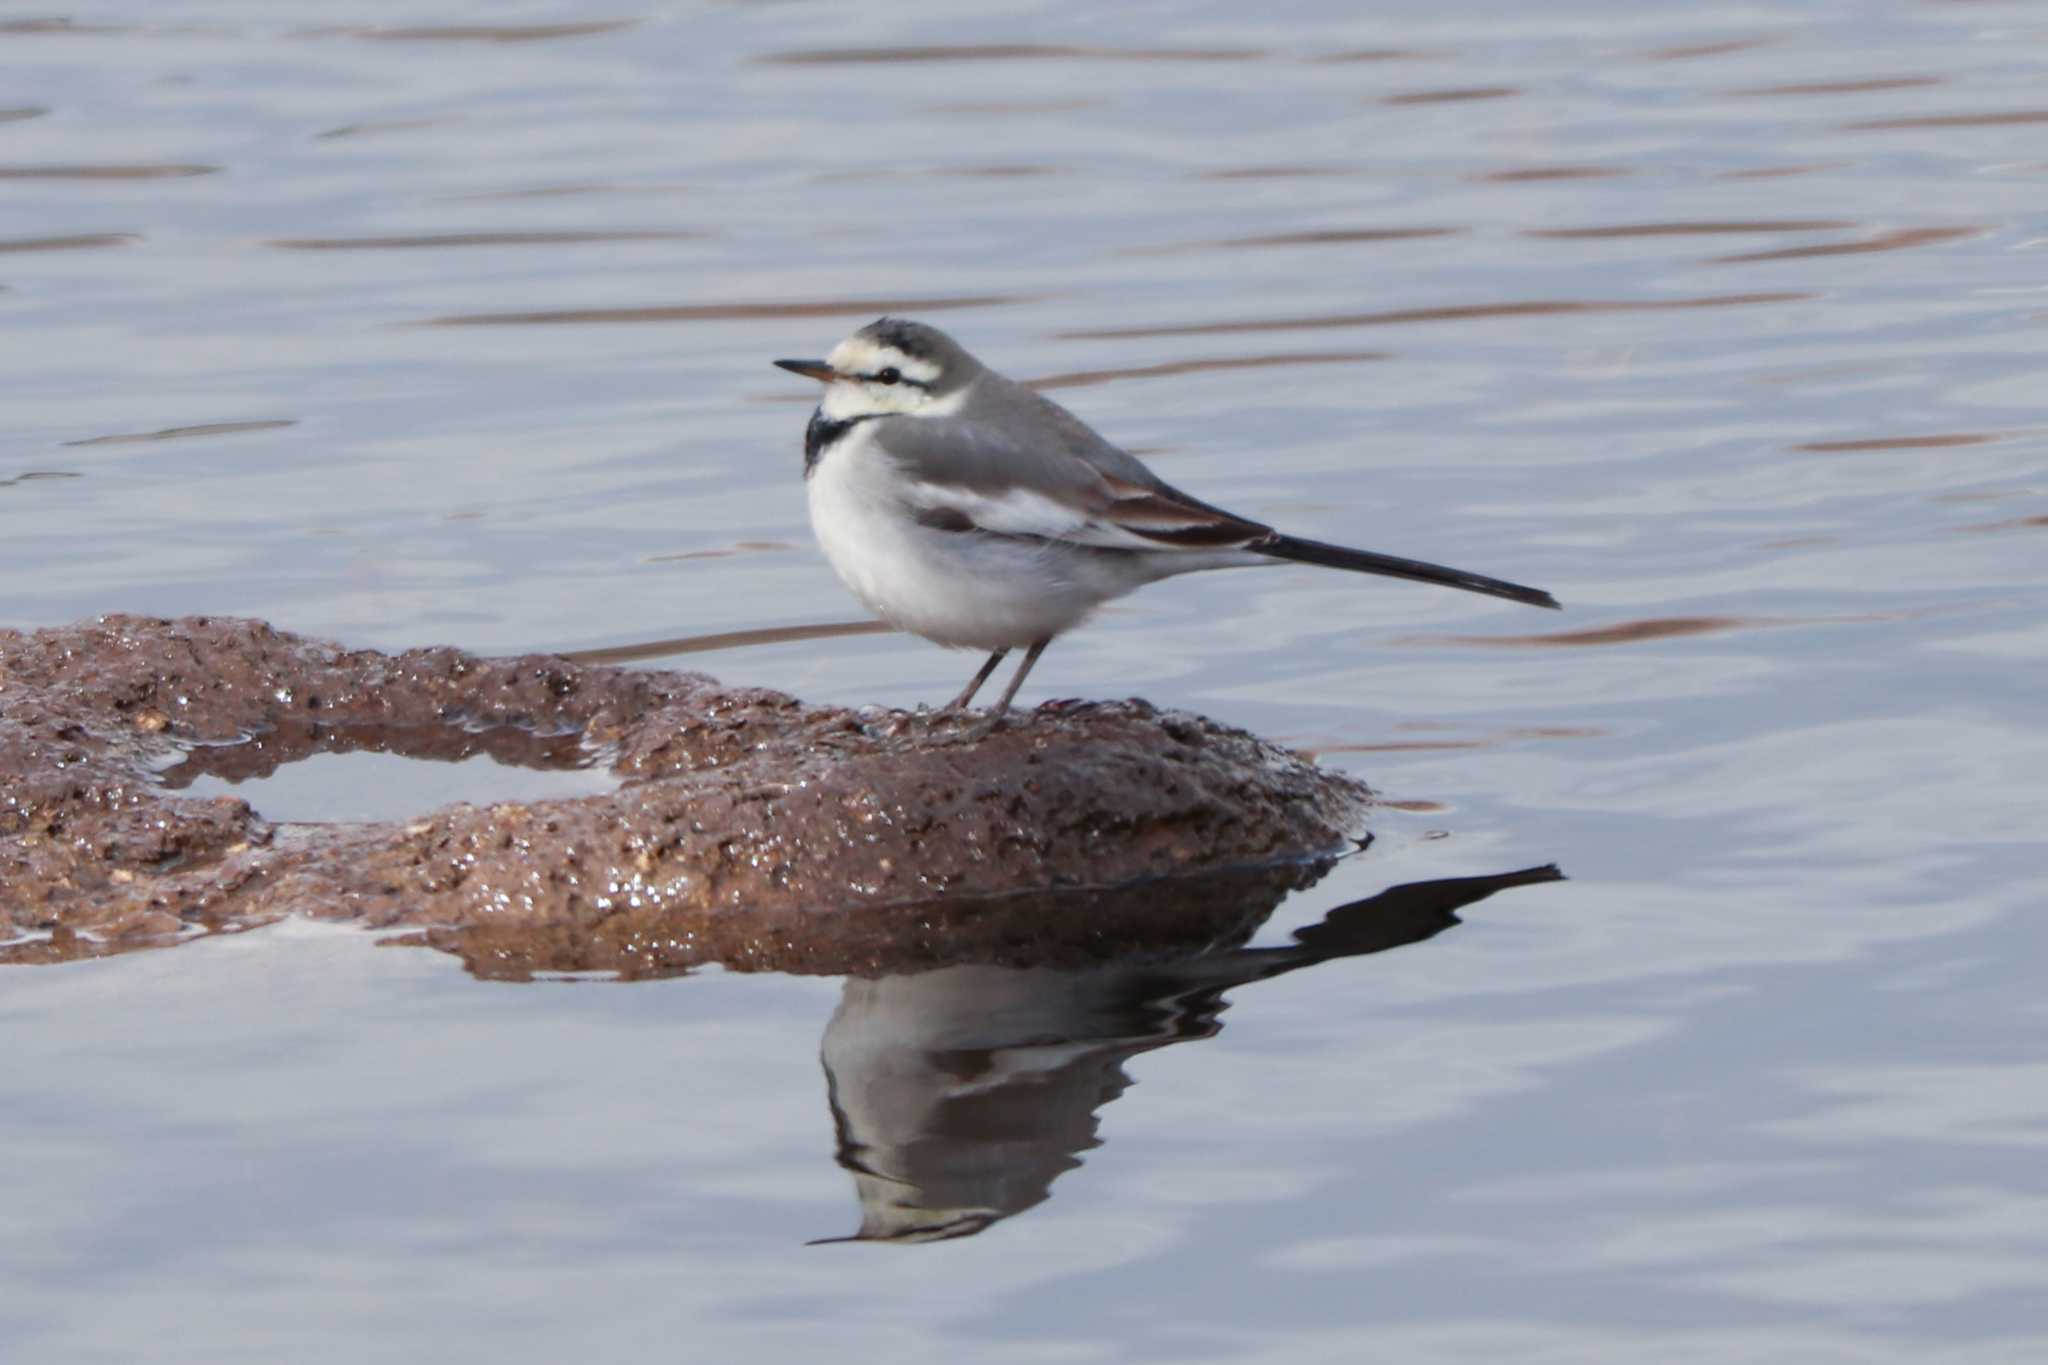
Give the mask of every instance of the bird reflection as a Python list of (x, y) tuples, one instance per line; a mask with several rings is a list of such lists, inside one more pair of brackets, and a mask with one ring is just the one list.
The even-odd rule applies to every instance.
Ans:
[(1458, 923), (1457, 910), (1503, 889), (1564, 879), (1554, 865), (1495, 875), (1411, 883), (1338, 907), (1284, 946), (1227, 950), (1175, 960), (1109, 964), (1080, 970), (961, 964), (915, 974), (848, 979), (840, 1005), (826, 1028), (821, 1051), (838, 1138), (838, 1160), (854, 1177), (863, 1213), (858, 1233), (820, 1241), (923, 1242), (965, 1237), (1047, 1200), (1052, 1182), (1097, 1144), (1097, 1111), (1126, 1089), (1125, 1059), (1143, 1052), (1217, 1034), (1228, 989), (1328, 962), (1421, 942)]

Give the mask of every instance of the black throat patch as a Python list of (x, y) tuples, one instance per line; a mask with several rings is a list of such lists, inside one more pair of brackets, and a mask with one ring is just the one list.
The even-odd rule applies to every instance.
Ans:
[(837, 442), (855, 425), (885, 414), (874, 413), (843, 419), (827, 418), (821, 407), (813, 413), (805, 432), (804, 465), (806, 479), (810, 476), (828, 448)]

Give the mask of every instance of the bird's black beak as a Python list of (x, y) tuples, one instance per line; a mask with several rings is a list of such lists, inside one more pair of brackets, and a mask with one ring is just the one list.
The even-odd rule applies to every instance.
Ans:
[(799, 375), (829, 383), (840, 376), (826, 360), (780, 359), (772, 363), (778, 367)]

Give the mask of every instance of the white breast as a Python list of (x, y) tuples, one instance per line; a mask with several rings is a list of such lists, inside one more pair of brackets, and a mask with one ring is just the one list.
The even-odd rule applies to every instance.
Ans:
[(872, 437), (872, 423), (863, 423), (826, 450), (807, 481), (812, 526), (825, 555), (844, 582), (870, 610), (900, 628), (944, 645), (991, 650), (1023, 647), (1077, 625), (1096, 606), (1158, 575), (1117, 557), (1055, 544), (965, 532), (935, 530), (917, 523), (902, 498), (904, 478)]

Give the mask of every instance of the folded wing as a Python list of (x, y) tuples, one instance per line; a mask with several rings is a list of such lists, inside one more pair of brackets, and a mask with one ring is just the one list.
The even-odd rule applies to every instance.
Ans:
[[(904, 474), (904, 495), (918, 521), (937, 529), (1031, 538), (1099, 549), (1167, 555), (1183, 552), (1214, 557), (1217, 551), (1239, 550), (1272, 558), (1423, 582), (1550, 608), (1559, 604), (1542, 590), (1436, 564), (1292, 537), (1189, 496), (1158, 479), (1138, 459), (1110, 445), (1058, 405), (1044, 403), (1033, 423), (968, 422), (957, 418), (895, 418), (881, 423), (875, 438)], [(1012, 430), (1033, 430), (1039, 438), (1028, 447), (1011, 435)]]
[[(904, 473), (903, 494), (913, 513), (927, 525), (1064, 542), (1094, 548), (1165, 553), (1238, 547), (1272, 532), (1270, 528), (1201, 503), (1163, 484), (1132, 457), (1105, 445), (1082, 454), (1060, 439), (1028, 447), (992, 424), (926, 418), (890, 420), (876, 432), (877, 442)], [(1104, 451), (1122, 468), (1107, 470)], [(1069, 434), (1054, 426), (1055, 438)]]

